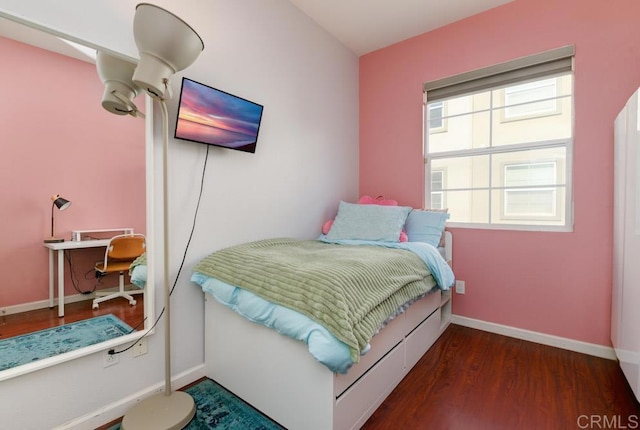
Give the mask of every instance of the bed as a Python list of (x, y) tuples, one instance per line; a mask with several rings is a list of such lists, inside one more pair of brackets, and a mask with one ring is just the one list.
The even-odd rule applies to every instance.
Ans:
[[(346, 365), (325, 363), (314, 354), (308, 340), (317, 330), (311, 329), (297, 334), (298, 338), (283, 336), (281, 328), (273, 329), (254, 315), (244, 318), (238, 315), (242, 311), (228, 299), (238, 293), (236, 280), (223, 279), (208, 274), (206, 266), (211, 264), (210, 258), (225, 250), (220, 250), (206, 257), (194, 268), (193, 281), (205, 290), (205, 374), (210, 377), (288, 429), (359, 429), (377, 408), (448, 326), (451, 318), (451, 297), (449, 288), (453, 282), (452, 271), (440, 280), (448, 285), (437, 285), (432, 274), (424, 293), (410, 300), (380, 325), (365, 345), (358, 343), (357, 347), (361, 354), (353, 358), (354, 345), (345, 340), (352, 362)], [(368, 239), (350, 236), (337, 239), (323, 235), (317, 241), (329, 246), (351, 246), (365, 248), (383, 248), (405, 253), (408, 245), (393, 241), (376, 246)], [(435, 244), (428, 245), (439, 257), (435, 270), (445, 272), (444, 266), (450, 270), (452, 259), (452, 237), (441, 222)], [(207, 282), (222, 285), (222, 292), (208, 289)], [(395, 235), (404, 227), (409, 214), (405, 213)], [(339, 224), (342, 201), (335, 222)], [(253, 298), (264, 299), (261, 295), (251, 292)], [(271, 316), (274, 311), (260, 311)], [(366, 213), (366, 218), (371, 219), (371, 213)], [(272, 266), (263, 270), (269, 272)], [(266, 282), (262, 277), (258, 282)]]
[(145, 289), (147, 278), (147, 262), (146, 253), (143, 254), (133, 261), (129, 269), (130, 280), (132, 284), (136, 286), (141, 289)]

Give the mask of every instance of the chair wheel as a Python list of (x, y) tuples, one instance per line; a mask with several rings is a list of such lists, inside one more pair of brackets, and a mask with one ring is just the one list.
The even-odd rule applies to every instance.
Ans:
[(136, 305), (137, 301), (136, 300), (133, 300), (129, 301), (129, 302), (131, 306)]
[(94, 310), (99, 308), (99, 304), (94, 303), (92, 306), (92, 310), (93, 308)]

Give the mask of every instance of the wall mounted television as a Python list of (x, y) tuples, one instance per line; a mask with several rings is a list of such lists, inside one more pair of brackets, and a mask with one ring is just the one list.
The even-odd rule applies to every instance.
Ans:
[(179, 102), (179, 106), (174, 137), (179, 139), (212, 145), (246, 152), (255, 153), (256, 146), (263, 110), (263, 106), (226, 92), (183, 77)]

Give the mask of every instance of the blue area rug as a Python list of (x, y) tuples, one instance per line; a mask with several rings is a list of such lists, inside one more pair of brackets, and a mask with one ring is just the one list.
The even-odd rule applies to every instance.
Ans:
[[(196, 404), (196, 414), (192, 420), (184, 429), (188, 430), (206, 430), (210, 429), (225, 430), (283, 430), (285, 429), (218, 384), (210, 379), (206, 379), (184, 390), (192, 396)], [(120, 430), (120, 424), (116, 424), (107, 430)]]
[(101, 316), (77, 322), (63, 325), (27, 334), (6, 339), (0, 341), (0, 371), (81, 348), (115, 338), (132, 332), (133, 328), (111, 314)]

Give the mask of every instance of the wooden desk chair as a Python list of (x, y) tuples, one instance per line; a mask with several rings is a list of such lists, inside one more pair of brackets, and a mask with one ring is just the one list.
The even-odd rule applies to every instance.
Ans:
[(105, 252), (104, 260), (96, 263), (95, 269), (99, 274), (106, 275), (110, 273), (119, 272), (119, 288), (117, 292), (96, 291), (92, 307), (93, 309), (97, 309), (100, 303), (115, 298), (122, 297), (127, 299), (131, 305), (135, 305), (136, 301), (131, 295), (143, 293), (142, 289), (138, 291), (125, 291), (124, 279), (125, 277), (125, 271), (129, 270), (131, 264), (134, 260), (145, 252), (146, 248), (145, 236), (141, 234), (125, 234), (112, 237)]

